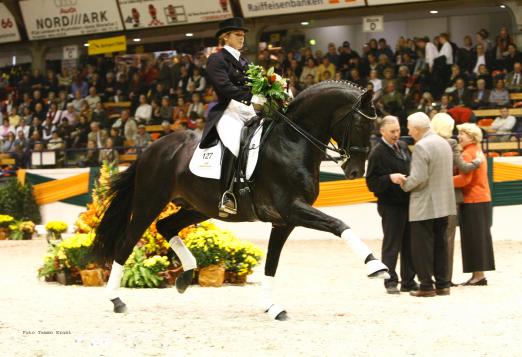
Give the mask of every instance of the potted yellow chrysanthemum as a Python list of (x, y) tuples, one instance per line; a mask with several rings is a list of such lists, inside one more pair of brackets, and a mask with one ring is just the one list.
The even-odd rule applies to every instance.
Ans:
[(47, 230), (47, 235), (48, 241), (51, 240), (57, 240), (61, 239), (61, 234), (67, 231), (68, 226), (65, 222), (59, 221), (49, 221), (45, 226), (46, 232)]

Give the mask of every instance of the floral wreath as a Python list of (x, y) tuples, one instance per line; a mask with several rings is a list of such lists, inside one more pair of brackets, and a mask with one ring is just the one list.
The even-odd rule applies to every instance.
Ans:
[(260, 105), (263, 107), (263, 111), (267, 116), (273, 111), (281, 111), (285, 112), (292, 97), (288, 92), (288, 79), (282, 77), (274, 72), (274, 67), (269, 68), (266, 72), (262, 66), (251, 64), (249, 64), (246, 74), (248, 79), (248, 86), (252, 87), (252, 93), (254, 97), (251, 103)]

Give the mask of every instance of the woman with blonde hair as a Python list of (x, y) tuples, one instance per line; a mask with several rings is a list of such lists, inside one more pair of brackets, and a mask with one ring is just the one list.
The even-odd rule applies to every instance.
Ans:
[[(481, 152), (476, 159), (470, 162), (464, 161), (461, 155), (461, 150), (456, 140), (452, 138), (452, 135), (454, 127), (454, 120), (448, 113), (436, 113), (431, 121), (431, 127), (434, 132), (448, 141), (452, 149), (453, 155), (453, 164), (455, 173), (460, 172), (466, 174), (478, 168), (484, 159), (484, 156)], [(454, 241), (458, 215), (451, 215), (448, 218), (448, 226), (446, 232), (448, 255), (448, 279), (453, 287), (455, 285), (452, 280), (454, 249)], [(461, 190), (455, 187), (455, 194), (458, 214), (460, 204), (463, 203), (463, 195)]]
[[(463, 194), (463, 202), (460, 206), (458, 214), (460, 227), (463, 267), (464, 273), (472, 273), (471, 279), (461, 285), (472, 286), (483, 286), (488, 284), (483, 271), (495, 270), (493, 247), (491, 232), (491, 194), (488, 182), (487, 162), (483, 161), (478, 169), (468, 173), (460, 172), (454, 178), (454, 186), (461, 189)], [(469, 162), (477, 158), (481, 152), (480, 144), (482, 140), (482, 131), (476, 124), (465, 123), (457, 126), (459, 133), (459, 141), (463, 149), (462, 156), (465, 162)]]

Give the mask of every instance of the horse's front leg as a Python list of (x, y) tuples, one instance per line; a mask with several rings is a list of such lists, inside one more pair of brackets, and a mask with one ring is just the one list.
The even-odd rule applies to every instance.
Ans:
[(330, 216), (314, 208), (308, 204), (297, 199), (291, 206), (287, 214), (284, 218), (287, 223), (294, 226), (301, 226), (313, 229), (330, 232), (340, 237), (343, 241), (347, 242), (350, 247), (363, 261), (367, 267), (368, 277), (373, 278), (378, 278), (389, 279), (388, 269), (379, 259), (375, 258), (372, 252), (368, 247), (352, 230), (349, 226), (340, 220)]
[(273, 302), (273, 298), (274, 278), (276, 273), (281, 252), (284, 245), (288, 237), (294, 228), (294, 226), (280, 225), (273, 225), (269, 241), (268, 250), (265, 265), (265, 275), (262, 282), (261, 306), (264, 312), (268, 314), (272, 318), (282, 321), (288, 319), (288, 316), (285, 310), (280, 306)]

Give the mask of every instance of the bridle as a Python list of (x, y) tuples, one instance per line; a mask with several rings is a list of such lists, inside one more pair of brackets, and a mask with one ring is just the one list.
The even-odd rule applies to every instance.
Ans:
[[(325, 144), (311, 134), (306, 131), (286, 116), (278, 111), (274, 111), (275, 114), (296, 131), (329, 159), (342, 166), (350, 159), (352, 153), (368, 153), (371, 149), (367, 146), (360, 146), (350, 145), (349, 133), (352, 126), (352, 120), (349, 120), (345, 127), (344, 132), (340, 146), (331, 141), (327, 144)], [(347, 113), (332, 123), (330, 133), (339, 124), (343, 122), (351, 113), (355, 112), (368, 119), (375, 120), (378, 115), (370, 116), (362, 112), (360, 108), (359, 109), (364, 91), (358, 98)], [(328, 151), (332, 151), (338, 154), (340, 156), (333, 156), (327, 153)]]

